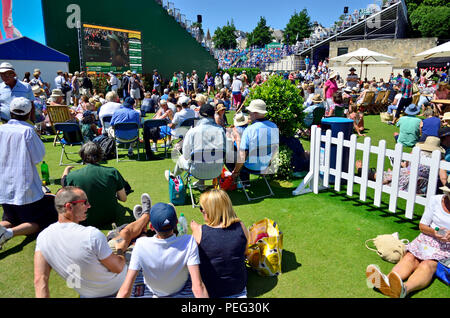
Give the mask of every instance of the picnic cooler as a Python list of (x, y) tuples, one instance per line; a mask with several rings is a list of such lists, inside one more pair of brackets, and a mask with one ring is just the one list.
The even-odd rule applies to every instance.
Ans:
[(258, 274), (262, 276), (276, 276), (281, 274), (282, 251), (283, 245), (283, 234), (279, 229), (277, 223), (272, 220), (266, 218), (254, 224), (249, 229), (249, 244), (246, 256), (247, 260), (246, 261), (250, 267), (257, 271)]

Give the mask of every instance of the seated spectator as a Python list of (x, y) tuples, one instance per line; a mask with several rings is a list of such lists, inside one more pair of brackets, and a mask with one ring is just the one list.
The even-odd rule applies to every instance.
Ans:
[(328, 117), (332, 117), (335, 116), (336, 111), (334, 110), (337, 108), (339, 108), (339, 112), (343, 114), (344, 112), (344, 106), (342, 105), (343, 103), (342, 93), (338, 91), (333, 94), (333, 103), (331, 107), (329, 112)]
[(400, 143), (407, 147), (413, 147), (419, 141), (420, 137), (420, 127), (421, 119), (415, 116), (421, 111), (416, 105), (410, 104), (404, 111), (406, 115), (400, 118), (395, 126), (399, 127), (399, 133), (394, 133), (394, 137), (398, 143)]
[(121, 107), (120, 100), (120, 99), (117, 93), (113, 91), (111, 91), (106, 94), (106, 102), (105, 104), (101, 106), (100, 110), (98, 112), (98, 116), (100, 120), (101, 122), (105, 116), (113, 116), (114, 112), (120, 108)]
[(305, 112), (306, 114), (303, 120), (306, 126), (306, 127), (310, 127), (312, 124), (314, 117), (314, 109), (315, 109), (319, 107), (326, 109), (323, 103), (324, 102), (322, 98), (321, 98), (319, 94), (315, 94), (311, 100), (312, 104), (303, 110), (304, 114)]
[(195, 111), (189, 108), (190, 99), (187, 96), (183, 96), (179, 98), (177, 105), (179, 105), (182, 109), (173, 116), (172, 122), (167, 125), (172, 129), (172, 135), (176, 136), (180, 136), (185, 134), (187, 132), (178, 131), (180, 126), (184, 121), (188, 119), (195, 118)]
[[(110, 122), (111, 126), (109, 129), (108, 133), (111, 137), (115, 137), (114, 134), (114, 126), (119, 123), (136, 123), (139, 127), (141, 124), (140, 119), (140, 115), (139, 111), (133, 109), (133, 105), (135, 104), (135, 100), (131, 97), (127, 97), (122, 105), (119, 109), (115, 111), (112, 117)], [(121, 139), (125, 141), (130, 140), (135, 136), (135, 132), (130, 130), (131, 131), (126, 131), (121, 135)], [(130, 144), (128, 151), (128, 155), (130, 158), (133, 154), (133, 144)]]
[[(433, 100), (437, 100), (448, 99), (449, 97), (449, 92), (447, 88), (447, 84), (444, 82), (439, 82), (438, 84), (438, 88), (434, 93)], [(442, 115), (445, 110), (444, 105), (442, 104), (435, 104), (435, 105), (439, 111), (440, 115), (441, 113)]]
[(146, 287), (147, 287), (149, 292), (146, 296), (161, 297), (200, 297), (205, 298), (209, 297), (207, 290), (202, 280), (199, 267), (200, 259), (197, 245), (194, 238), (190, 235), (175, 236), (174, 231), (178, 221), (175, 209), (172, 205), (162, 203), (158, 203), (151, 207), (150, 216), (150, 228), (156, 232), (156, 235), (152, 237), (141, 237), (136, 241), (131, 258), (127, 275), (117, 295), (118, 298), (130, 297), (132, 293), (133, 285), (140, 270), (142, 270)]
[(81, 131), (83, 136), (84, 142), (92, 141), (97, 135), (98, 129), (95, 123), (95, 115), (90, 111), (85, 111), (83, 114), (83, 118), (81, 122)]
[(445, 127), (450, 127), (450, 112), (446, 112), (446, 114), (445, 112), (442, 118), (442, 126)]
[(31, 235), (37, 233), (56, 220), (56, 214), (52, 206), (53, 196), (45, 196), (42, 187), (42, 182), (35, 166), (42, 161), (45, 155), (45, 148), (43, 143), (36, 133), (33, 126), (28, 123), (32, 109), (31, 102), (25, 97), (13, 98), (9, 106), (10, 118), (7, 124), (0, 125), (0, 147), (1, 151), (0, 170), (0, 202), (3, 208), (3, 215), (0, 225), (0, 250), (3, 245), (14, 236)]
[[(446, 194), (433, 196), (427, 204), (419, 225), (420, 234), (410, 243), (406, 245), (406, 253), (396, 265), (392, 269), (388, 275), (383, 274), (377, 265), (368, 265), (366, 269), (366, 275), (368, 283), (376, 288), (383, 294), (392, 298), (403, 298), (412, 292), (424, 289), (432, 282), (436, 271), (438, 261), (444, 260), (450, 258), (450, 212), (450, 183), (440, 189)], [(434, 228), (447, 229), (446, 235), (439, 234)]]
[(144, 95), (144, 99), (141, 106), (140, 111), (141, 109), (141, 117), (145, 117), (146, 113), (153, 113), (155, 112), (154, 99), (151, 98), (151, 95), (152, 96), (150, 92), (146, 92)]
[(350, 106), (350, 113), (348, 114), (348, 118), (353, 120), (354, 121), (353, 125), (353, 129), (357, 132), (358, 136), (366, 136), (363, 132), (365, 128), (364, 125), (364, 115), (362, 111), (360, 111), (358, 106), (354, 104)]
[(225, 297), (230, 298), (246, 298), (247, 271), (245, 264), (245, 254), (248, 245), (249, 233), (245, 225), (237, 216), (232, 206), (231, 200), (225, 191), (216, 189), (203, 193), (200, 197), (200, 210), (203, 215), (205, 224), (201, 225), (192, 220), (190, 226), (192, 230), (192, 234), (198, 244), (200, 259), (200, 273), (210, 297), (215, 298)]
[[(55, 206), (58, 212), (58, 221), (40, 233), (37, 239), (34, 261), (35, 285), (36, 298), (50, 297), (49, 286), (49, 275), (52, 268), (64, 279), (68, 282), (72, 282), (77, 278), (77, 284), (73, 284), (72, 288), (83, 298), (111, 297), (115, 296), (126, 277), (126, 262), (125, 253), (133, 238), (139, 237), (146, 228), (150, 219), (149, 215), (151, 204), (150, 198), (146, 193), (141, 196), (142, 206), (136, 206), (134, 213), (137, 221), (126, 225), (108, 241), (104, 234), (94, 227), (86, 227), (80, 224), (86, 217), (90, 204), (85, 192), (81, 189), (76, 187), (65, 187), (58, 191), (55, 198)], [(72, 276), (75, 271), (77, 276)]]
[(432, 109), (427, 109), (424, 114), (426, 118), (421, 121), (420, 125), (420, 129), (421, 137), (419, 141), (420, 142), (424, 142), (427, 138), (429, 136), (433, 136), (438, 137), (439, 135), (439, 130), (441, 127), (441, 121), (438, 116), (437, 112), (436, 112)]
[(399, 91), (399, 87), (394, 85), (394, 87), (393, 88), (396, 93), (394, 97), (394, 99), (391, 104), (391, 105), (388, 106), (387, 111), (389, 114), (393, 114), (393, 110), (396, 110), (398, 107), (399, 102), (402, 97), (402, 95)]
[(224, 128), (228, 125), (227, 120), (225, 115), (226, 109), (226, 108), (223, 103), (224, 102), (220, 102), (216, 105), (216, 109), (214, 117), (215, 119), (216, 124)]
[(72, 166), (68, 166), (64, 171), (61, 182), (62, 186), (76, 186), (81, 188), (88, 195), (91, 207), (85, 223), (82, 225), (89, 225), (98, 227), (111, 225), (111, 223), (119, 221), (125, 209), (116, 200), (126, 202), (127, 198), (126, 187), (126, 182), (118, 170), (112, 167), (107, 167), (97, 164), (103, 160), (103, 152), (100, 146), (93, 142), (88, 142), (81, 147), (79, 154), (85, 166), (84, 168), (71, 172)]

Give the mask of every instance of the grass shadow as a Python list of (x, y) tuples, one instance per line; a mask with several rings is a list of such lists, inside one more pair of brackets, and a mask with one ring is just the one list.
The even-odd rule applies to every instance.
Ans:
[(278, 276), (267, 277), (261, 276), (252, 269), (247, 267), (248, 278), (247, 287), (247, 298), (253, 298), (258, 297), (263, 295), (275, 288), (278, 282)]
[(7, 256), (21, 252), (22, 252), (24, 247), (35, 240), (37, 238), (37, 234), (32, 234), (34, 235), (29, 235), (19, 244), (9, 249), (2, 253), (0, 251), (0, 260), (1, 260), (7, 257)]
[(286, 273), (295, 270), (300, 267), (302, 266), (302, 264), (297, 262), (295, 253), (286, 250), (282, 250), (282, 267), (281, 271), (282, 273)]

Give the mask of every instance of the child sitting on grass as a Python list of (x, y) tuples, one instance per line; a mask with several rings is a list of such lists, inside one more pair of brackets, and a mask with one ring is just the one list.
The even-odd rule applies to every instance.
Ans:
[(359, 110), (357, 105), (353, 104), (350, 108), (350, 112), (348, 116), (348, 118), (353, 120), (354, 122), (353, 127), (359, 136), (366, 136), (366, 135), (361, 133), (365, 130), (364, 125), (364, 117), (363, 113)]

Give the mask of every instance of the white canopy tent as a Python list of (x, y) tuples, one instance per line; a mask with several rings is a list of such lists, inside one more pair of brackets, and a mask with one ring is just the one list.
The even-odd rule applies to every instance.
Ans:
[(427, 59), (431, 57), (445, 57), (450, 56), (450, 41), (448, 41), (448, 42), (425, 51), (415, 55), (417, 57), (422, 57), (425, 59)]

